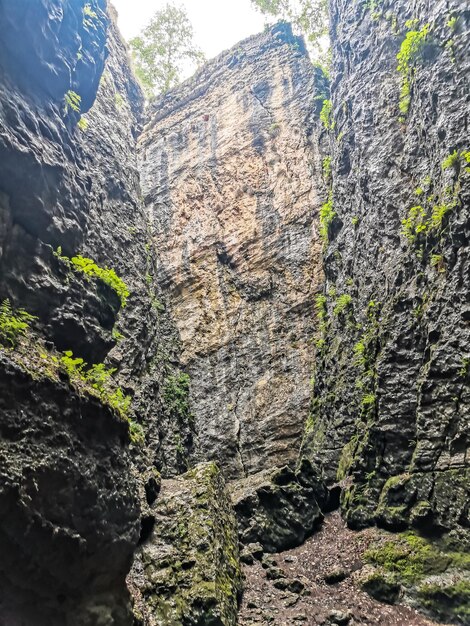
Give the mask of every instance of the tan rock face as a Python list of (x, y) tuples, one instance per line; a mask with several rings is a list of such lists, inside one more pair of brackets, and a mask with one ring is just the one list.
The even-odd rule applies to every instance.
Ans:
[(279, 27), (276, 31), (252, 38), (214, 60), (200, 74), (156, 104), (141, 139), (142, 184), (159, 256), (159, 280), (166, 294), (182, 344), (182, 361), (191, 377), (191, 397), (197, 433), (196, 460), (216, 460), (229, 478), (249, 474), (295, 457), (308, 408), (312, 349), (310, 344), (314, 331), (313, 297), (321, 279), (319, 234), (315, 225), (320, 202), (312, 174), (320, 169), (314, 133), (314, 72), (299, 40)]

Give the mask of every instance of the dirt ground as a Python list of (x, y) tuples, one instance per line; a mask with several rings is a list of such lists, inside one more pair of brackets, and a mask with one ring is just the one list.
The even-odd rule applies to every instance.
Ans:
[[(316, 626), (334, 624), (351, 626), (368, 625), (393, 626), (432, 626), (437, 623), (424, 617), (411, 608), (400, 605), (387, 605), (373, 599), (359, 588), (357, 580), (364, 565), (361, 561), (361, 555), (378, 533), (377, 529), (368, 529), (357, 532), (348, 529), (339, 514), (335, 512), (327, 516), (321, 530), (308, 539), (303, 546), (282, 553), (268, 556), (270, 567), (266, 570), (256, 559), (253, 565), (244, 565), (245, 589), (239, 617), (239, 626), (265, 625), (278, 626)], [(297, 579), (304, 585), (304, 589), (299, 593), (275, 587), (284, 585), (281, 581), (267, 579), (284, 574), (288, 580)], [(325, 576), (339, 570), (347, 571), (349, 575), (342, 581), (332, 584), (325, 583)]]

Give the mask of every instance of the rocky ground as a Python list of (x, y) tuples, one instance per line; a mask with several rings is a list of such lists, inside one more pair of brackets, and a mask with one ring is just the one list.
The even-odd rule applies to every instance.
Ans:
[[(376, 538), (380, 531), (370, 528), (356, 533), (348, 529), (339, 514), (335, 512), (327, 516), (321, 530), (312, 536), (300, 547), (274, 555), (265, 555), (260, 562), (256, 560), (252, 565), (244, 565), (245, 591), (239, 616), (239, 626), (249, 626), (269, 624), (276, 626), (293, 626), (297, 624), (307, 626), (347, 625), (414, 626), (431, 626), (434, 622), (422, 616), (412, 609), (401, 605), (387, 605), (374, 600), (359, 588), (359, 578), (366, 567), (361, 559), (361, 555)], [(331, 581), (347, 576), (338, 582)]]

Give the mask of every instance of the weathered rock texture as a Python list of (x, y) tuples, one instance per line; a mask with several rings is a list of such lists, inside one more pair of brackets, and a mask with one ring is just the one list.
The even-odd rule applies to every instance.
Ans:
[[(313, 531), (329, 501), (313, 459), (331, 486), (338, 479), (344, 489), (342, 507), (351, 527), (379, 524), (395, 531), (412, 524), (456, 553), (470, 547), (468, 444), (470, 347), (469, 268), (468, 10), (455, 0), (331, 1), (333, 53), (332, 120), (320, 135), (318, 115), (326, 92), (326, 79), (310, 65), (302, 42), (284, 25), (246, 41), (208, 64), (197, 76), (153, 105), (136, 154), (144, 103), (105, 0), (0, 0), (0, 296), (37, 316), (32, 341), (45, 350), (70, 350), (90, 363), (115, 365), (120, 386), (134, 398), (130, 417), (144, 427), (142, 447), (133, 446), (133, 466), (128, 455), (129, 426), (100, 401), (71, 385), (66, 375), (40, 373), (3, 346), (0, 351), (0, 623), (10, 626), (127, 626), (132, 619), (124, 579), (140, 532), (140, 548), (129, 581), (142, 624), (234, 625), (240, 581), (235, 521), (219, 470), (210, 462), (160, 486), (160, 474), (174, 476), (199, 461), (217, 460), (225, 477), (237, 479), (231, 489), (243, 541), (270, 551), (297, 544)], [(469, 581), (446, 570), (420, 593), (423, 604), (440, 616), (464, 621)], [(100, 266), (114, 268), (132, 292), (126, 308), (108, 285), (73, 271), (64, 257), (91, 256)], [(330, 211), (323, 210), (323, 267), (318, 224), (319, 196), (327, 196), (321, 177), (323, 156), (332, 158)], [(314, 334), (318, 338), (312, 409), (296, 472), (285, 465), (295, 460), (308, 410)], [(405, 40), (409, 56), (399, 74), (396, 56)], [(454, 568), (461, 570), (462, 554), (453, 555)], [(326, 276), (323, 300), (314, 298)]]
[(265, 552), (275, 552), (298, 546), (321, 524), (323, 517), (320, 507), (325, 508), (328, 500), (328, 493), (317, 471), (305, 458), (299, 469), (294, 472), (288, 466), (263, 471), (248, 477), (233, 481), (229, 486), (231, 498), (238, 522), (240, 542), (244, 544), (258, 544)]
[[(403, 528), (411, 522), (429, 534), (451, 531), (462, 538), (469, 530), (469, 366), (469, 199), (468, 140), (469, 13), (460, 2), (400, 2), (378, 2), (373, 10), (365, 3), (331, 2), (334, 69), (332, 87), (334, 130), (331, 134), (334, 218), (324, 256), (327, 323), (316, 366), (313, 412), (303, 450), (321, 462), (328, 480), (345, 479), (344, 510), (352, 527), (376, 522), (391, 529)], [(406, 36), (415, 42), (427, 24), (428, 30), (410, 56), (407, 75), (412, 89), (408, 111), (398, 109), (403, 76), (397, 70), (397, 54)]]
[(46, 625), (95, 626), (99, 624), (130, 624), (130, 611), (125, 584), (125, 579), (139, 535), (139, 510), (134, 481), (131, 477), (129, 460), (126, 450), (129, 439), (126, 423), (93, 397), (80, 394), (65, 382), (35, 376), (21, 369), (3, 353), (0, 357), (0, 542), (2, 558), (0, 564), (0, 623), (9, 626), (41, 626)]
[(237, 526), (229, 498), (220, 472), (212, 462), (197, 466), (189, 472), (175, 479), (163, 481), (161, 494), (153, 508), (155, 515), (155, 527), (151, 535), (138, 552), (129, 580), (135, 603), (134, 610), (138, 624), (145, 626), (235, 626), (237, 619), (237, 599), (241, 591), (241, 574), (239, 560)]
[[(133, 391), (137, 380), (147, 374), (149, 354), (158, 323), (145, 275), (152, 263), (151, 245), (147, 249), (145, 219), (138, 203), (140, 192), (135, 156), (135, 136), (143, 102), (140, 90), (131, 74), (124, 44), (106, 13), (105, 1), (18, 2), (3, 0), (0, 5), (0, 297), (37, 316), (36, 329), (45, 346), (71, 350), (91, 363), (103, 362), (117, 342), (113, 332), (121, 304), (115, 293), (105, 284), (74, 272), (52, 252), (60, 246), (64, 255), (82, 254), (114, 269), (126, 280), (133, 295), (120, 317), (119, 326), (125, 338), (112, 355), (112, 362), (119, 361), (121, 381), (126, 390)], [(136, 483), (131, 477), (126, 424), (96, 400), (83, 398), (65, 382), (36, 380), (5, 357), (1, 361), (2, 403), (0, 414), (2, 449), (0, 462), (2, 509), (0, 524), (1, 579), (0, 622), (10, 624), (128, 625), (129, 603), (124, 580), (139, 533), (139, 512)], [(73, 92), (80, 96), (80, 113), (67, 106), (66, 95)], [(76, 125), (82, 113), (89, 123), (84, 131)]]
[(313, 297), (321, 279), (319, 239), (314, 224), (319, 204), (313, 173), (320, 171), (314, 126), (317, 90), (314, 72), (301, 39), (292, 36), (289, 26), (280, 26), (263, 35), (253, 37), (208, 64), (197, 76), (156, 103), (140, 140), (142, 188), (159, 257), (158, 280), (170, 303), (171, 315), (178, 329), (182, 350), (181, 361), (192, 380), (191, 401), (197, 439), (193, 459), (216, 459), (227, 478), (245, 475), (294, 459), (308, 408), (309, 386), (312, 352), (309, 342), (314, 330)]
[[(68, 349), (94, 363), (104, 360), (113, 348), (110, 361), (119, 366), (121, 379), (128, 388), (139, 392), (137, 407), (144, 407), (143, 417), (156, 410), (148, 397), (158, 393), (157, 375), (152, 371), (162, 338), (172, 330), (160, 328), (161, 306), (156, 296), (154, 280), (154, 252), (147, 234), (145, 215), (139, 204), (140, 192), (135, 147), (143, 105), (142, 94), (130, 70), (126, 48), (113, 22), (104, 12), (105, 2), (90, 3), (94, 17), (84, 16), (82, 3), (17, 3), (8, 1), (1, 3), (0, 28), (7, 34), (0, 43), (2, 105), (0, 123), (0, 207), (0, 294), (38, 317), (43, 335), (60, 349)], [(52, 254), (60, 245), (65, 256), (77, 254), (92, 257), (100, 266), (113, 268), (125, 281), (131, 293), (127, 307), (120, 311), (119, 299), (106, 285), (86, 280)], [(71, 90), (81, 96), (81, 112), (65, 111), (65, 95)], [(83, 131), (76, 125), (81, 114), (89, 126)], [(16, 45), (20, 37), (25, 40), (26, 54)], [(118, 330), (124, 336), (118, 341), (113, 330)], [(60, 75), (63, 79), (53, 91)]]
[[(81, 251), (89, 210), (97, 200), (95, 194), (90, 193), (93, 182), (86, 167), (86, 156), (81, 148), (82, 136), (76, 124), (81, 114), (71, 109), (64, 113), (66, 93), (74, 92), (80, 95), (82, 112), (88, 111), (95, 99), (106, 56), (106, 17), (102, 10), (105, 3), (97, 5), (93, 28), (86, 28), (84, 24), (83, 3), (20, 3), (5, 1), (0, 8), (0, 28), (5, 35), (0, 45), (0, 63), (2, 68), (0, 150), (2, 166), (0, 174), (1, 201), (1, 292), (40, 318), (45, 327), (45, 335), (61, 347), (74, 349), (93, 361), (100, 361), (112, 345), (111, 330), (119, 302), (111, 300), (109, 304), (84, 288), (83, 281), (78, 280), (67, 286), (53, 260), (52, 250), (61, 245), (66, 254)], [(24, 46), (17, 46), (20, 40), (24, 41)]]

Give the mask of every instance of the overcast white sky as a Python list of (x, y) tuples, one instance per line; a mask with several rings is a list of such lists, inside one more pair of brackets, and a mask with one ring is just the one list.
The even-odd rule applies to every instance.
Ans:
[[(195, 42), (204, 52), (207, 58), (211, 58), (234, 45), (239, 41), (264, 29), (264, 17), (252, 7), (250, 0), (175, 0), (175, 4), (185, 6), (195, 31)], [(127, 40), (137, 35), (146, 24), (154, 13), (166, 4), (166, 0), (112, 0), (119, 14), (118, 24), (123, 35)]]

